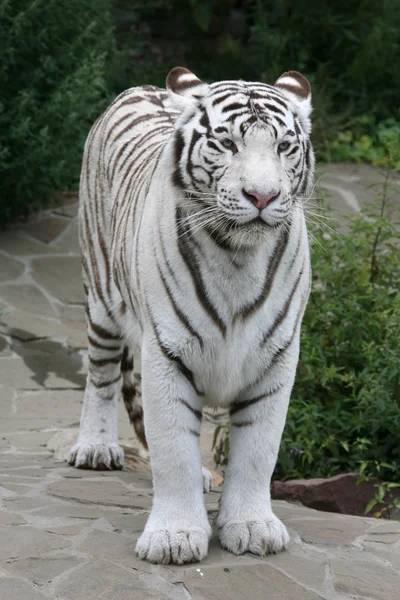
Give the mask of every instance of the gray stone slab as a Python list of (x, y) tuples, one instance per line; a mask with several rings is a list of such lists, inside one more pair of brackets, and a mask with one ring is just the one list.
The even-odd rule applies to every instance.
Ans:
[(45, 243), (49, 243), (58, 238), (69, 225), (69, 221), (66, 219), (53, 216), (48, 216), (40, 220), (27, 226), (25, 229), (33, 237)]
[(66, 326), (71, 328), (78, 329), (82, 329), (86, 334), (86, 315), (84, 305), (80, 306), (70, 305), (65, 306), (59, 306), (59, 314), (62, 321)]
[(329, 554), (319, 551), (309, 546), (297, 545), (292, 541), (289, 548), (289, 551), (263, 558), (262, 560), (270, 564), (275, 568), (284, 573), (293, 580), (307, 588), (313, 589), (323, 595), (326, 578), (326, 571), (329, 564)]
[(347, 517), (343, 515), (337, 515), (314, 511), (318, 513), (315, 517), (295, 518), (286, 518), (285, 523), (290, 530), (294, 530), (301, 538), (304, 542), (314, 544), (322, 544), (330, 546), (344, 546), (352, 544), (356, 538), (365, 533), (371, 526), (370, 520), (357, 517)]
[(79, 390), (68, 389), (53, 391), (54, 390), (25, 391), (21, 390), (16, 396), (14, 404), (14, 418), (20, 417), (26, 420), (31, 419), (43, 419), (43, 427), (51, 423), (58, 427), (61, 423), (66, 424), (79, 421), (83, 398), (83, 393)]
[(52, 246), (63, 252), (72, 252), (80, 254), (79, 243), (78, 224), (76, 219), (70, 225), (68, 229), (58, 239), (53, 242)]
[(60, 216), (70, 217), (71, 218), (76, 216), (78, 212), (79, 203), (77, 201), (76, 203), (68, 205), (66, 205), (53, 209), (53, 214)]
[[(2, 507), (9, 511), (24, 511), (29, 512), (34, 511), (37, 509), (42, 509), (48, 505), (57, 504), (57, 498), (40, 496), (31, 497), (15, 496), (11, 496), (13, 497), (2, 498)], [(35, 537), (32, 529), (32, 541)], [(1, 559), (1, 552), (0, 557)]]
[(44, 379), (44, 373), (40, 358), (31, 357), (32, 359), (29, 366), (19, 357), (5, 358), (0, 361), (0, 380), (4, 386), (21, 389), (39, 389), (43, 387), (42, 383)]
[(76, 349), (87, 349), (88, 345), (88, 341), (87, 336), (86, 329), (77, 329), (71, 328), (66, 325), (67, 329), (67, 339), (66, 343), (69, 348)]
[(230, 597), (234, 600), (242, 600), (247, 597), (256, 600), (321, 600), (322, 596), (316, 592), (306, 588), (275, 568), (270, 563), (259, 561), (258, 563), (229, 567), (220, 565), (206, 566), (201, 565), (184, 569), (175, 577), (177, 581), (183, 582), (191, 598), (198, 600), (225, 600)]
[(7, 256), (0, 254), (0, 283), (16, 279), (21, 276), (25, 269), (24, 264), (19, 261)]
[(31, 585), (27, 582), (20, 579), (8, 577), (0, 577), (0, 598), (6, 600), (45, 600), (46, 597)]
[(44, 244), (26, 237), (15, 231), (8, 232), (1, 232), (0, 237), (0, 249), (14, 256), (30, 256), (50, 254), (59, 254), (62, 250), (55, 248), (51, 248)]
[(19, 340), (24, 341), (32, 340), (40, 338), (51, 337), (54, 339), (65, 338), (67, 334), (67, 329), (65, 325), (55, 319), (49, 319), (38, 316), (33, 317), (29, 312), (14, 310), (5, 314), (0, 314), (0, 333), (4, 333)]
[(2, 336), (0, 336), (0, 358), (3, 357), (11, 356), (11, 350), (9, 345), (6, 339)]
[[(75, 567), (81, 563), (81, 559), (72, 556), (64, 557), (66, 556), (52, 557), (48, 556), (44, 557), (35, 556), (31, 556), (26, 558), (9, 560), (7, 562), (7, 570), (14, 575), (28, 579), (36, 584), (40, 585), (49, 584), (53, 579), (66, 571)], [(9, 600), (14, 600), (11, 596)]]
[(386, 522), (377, 523), (376, 527), (370, 530), (362, 537), (362, 541), (369, 542), (378, 543), (388, 545), (393, 544), (398, 542), (400, 538), (400, 521), (384, 521)]
[(351, 560), (339, 559), (333, 558), (330, 562), (332, 572), (335, 591), (339, 594), (343, 594), (366, 597), (372, 600), (398, 600), (400, 587), (400, 576), (399, 572), (388, 566), (384, 566), (371, 559), (357, 559), (353, 556)]
[(3, 434), (2, 434), (12, 447), (16, 448), (21, 451), (26, 450), (26, 451), (33, 450), (39, 451), (44, 448), (51, 434), (49, 432), (37, 431), (22, 431), (17, 429), (17, 431), (13, 433), (4, 433), (4, 428), (7, 426), (7, 421), (0, 425), (0, 428), (3, 429)]
[(81, 274), (81, 263), (79, 257), (44, 257), (32, 261), (32, 275), (35, 281), (36, 281), (55, 297), (66, 303), (85, 303), (85, 297)]
[(87, 563), (74, 570), (70, 577), (56, 584), (52, 589), (66, 600), (112, 600), (188, 600), (188, 594), (182, 586), (170, 583), (158, 575), (153, 575), (124, 567), (110, 561), (99, 560)]
[(9, 305), (23, 311), (27, 311), (33, 315), (56, 316), (52, 306), (42, 292), (37, 287), (30, 285), (24, 284), (22, 285), (9, 285), (0, 287), (0, 297)]
[(131, 535), (135, 536), (143, 531), (148, 518), (148, 513), (139, 514), (111, 513), (107, 514), (107, 518), (116, 533), (122, 533)]
[(47, 493), (59, 497), (86, 503), (140, 509), (150, 509), (152, 500), (150, 496), (142, 494), (135, 493), (124, 486), (121, 481), (111, 475), (109, 477), (105, 477), (101, 480), (62, 480), (58, 482), (52, 483), (47, 487)]
[(89, 558), (102, 558), (114, 561), (121, 558), (134, 559), (135, 555), (134, 552), (136, 541), (138, 536), (129, 537), (113, 532), (96, 529), (92, 529), (81, 544), (74, 546), (78, 551), (84, 553)]
[[(26, 522), (24, 518), (20, 515), (12, 513), (13, 512), (0, 511), (0, 524), (1, 526), (6, 525), (18, 525), (23, 524)], [(1, 536), (1, 530), (0, 532), (0, 538)]]
[(71, 546), (71, 542), (63, 536), (54, 535), (30, 526), (20, 525), (18, 527), (14, 526), (5, 526), (1, 528), (0, 558), (4, 560), (13, 560), (16, 558), (38, 556), (45, 553)]
[[(82, 521), (93, 521), (101, 517), (105, 514), (103, 507), (97, 507), (90, 506), (90, 507), (78, 504), (70, 504), (64, 503), (62, 504), (58, 504), (44, 508), (35, 512), (35, 516), (58, 519), (78, 519)], [(84, 522), (82, 526), (86, 526)]]
[(17, 495), (24, 495), (29, 493), (35, 486), (35, 484), (23, 483), (6, 481), (8, 482), (2, 482), (2, 487)]

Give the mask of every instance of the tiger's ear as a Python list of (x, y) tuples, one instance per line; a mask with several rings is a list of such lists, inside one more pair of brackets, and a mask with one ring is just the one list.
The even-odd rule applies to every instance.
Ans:
[(311, 126), (310, 115), (312, 110), (311, 99), (311, 86), (308, 80), (297, 71), (290, 71), (282, 74), (274, 84), (296, 107), (299, 118), (307, 134), (311, 133)]
[(195, 107), (198, 99), (207, 94), (209, 90), (209, 86), (196, 77), (194, 74), (187, 69), (182, 67), (176, 67), (171, 70), (166, 79), (166, 87), (168, 91), (169, 97), (174, 107), (180, 110), (184, 110), (191, 106)]

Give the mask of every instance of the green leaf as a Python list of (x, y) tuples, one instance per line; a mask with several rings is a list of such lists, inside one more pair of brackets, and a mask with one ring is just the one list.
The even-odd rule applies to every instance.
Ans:
[(377, 501), (375, 497), (370, 500), (365, 509), (364, 514), (367, 515), (377, 503)]

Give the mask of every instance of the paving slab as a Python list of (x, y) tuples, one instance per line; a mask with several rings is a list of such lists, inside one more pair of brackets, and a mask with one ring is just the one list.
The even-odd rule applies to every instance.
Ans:
[(4, 285), (0, 287), (0, 295), (2, 300), (7, 304), (22, 311), (28, 312), (34, 314), (48, 316), (54, 316), (53, 308), (52, 306), (44, 294), (35, 286), (27, 284), (18, 285)]
[[(215, 528), (208, 555), (202, 563), (180, 567), (151, 565), (138, 559), (134, 553), (135, 542), (144, 526), (152, 503), (152, 481), (148, 456), (139, 448), (122, 406), (119, 415), (120, 441), (125, 451), (125, 471), (95, 472), (70, 468), (64, 463), (69, 449), (77, 437), (87, 366), (84, 296), (80, 268), (76, 195), (64, 196), (65, 204), (32, 217), (27, 224), (0, 234), (0, 600), (219, 600), (248, 598), (254, 600), (400, 600), (400, 523), (325, 513), (281, 501), (273, 501), (274, 511), (286, 524), (292, 537), (287, 553), (261, 558), (252, 555), (236, 556), (222, 549)], [(362, 165), (326, 165), (319, 185), (329, 195), (327, 203), (340, 216), (357, 213), (379, 190), (383, 176), (378, 170)], [(204, 464), (213, 467), (211, 444), (215, 424), (226, 419), (226, 411), (206, 415), (202, 427), (201, 444)], [(220, 488), (216, 487), (204, 496), (211, 523), (217, 514)], [(392, 178), (395, 199), (400, 206), (400, 179), (396, 176)]]
[(49, 216), (29, 225), (27, 229), (32, 237), (36, 238), (42, 242), (49, 243), (58, 238), (68, 226), (69, 220), (50, 215)]
[(0, 254), (0, 283), (6, 282), (12, 280), (19, 278), (25, 270), (24, 264), (19, 261), (12, 258), (3, 254)]
[(55, 297), (65, 303), (85, 303), (85, 297), (81, 275), (81, 262), (79, 257), (71, 257), (62, 256), (58, 257), (45, 257), (32, 260), (32, 276), (35, 281)]
[(17, 578), (7, 577), (2, 577), (0, 580), (0, 598), (6, 600), (45, 600), (46, 596), (40, 593), (37, 588), (22, 580)]

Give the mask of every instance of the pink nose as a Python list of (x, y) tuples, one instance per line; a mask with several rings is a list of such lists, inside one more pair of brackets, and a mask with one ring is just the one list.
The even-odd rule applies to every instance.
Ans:
[(260, 211), (266, 207), (268, 203), (278, 197), (280, 192), (275, 191), (277, 190), (272, 190), (268, 195), (264, 195), (260, 194), (253, 190), (247, 191), (243, 190), (245, 195)]

